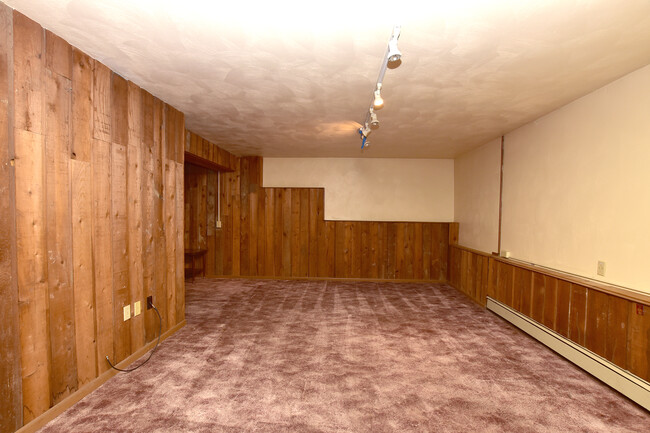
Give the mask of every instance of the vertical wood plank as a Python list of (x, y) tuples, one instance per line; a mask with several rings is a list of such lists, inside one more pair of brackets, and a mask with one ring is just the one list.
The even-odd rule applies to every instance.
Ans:
[(378, 230), (378, 278), (387, 278), (387, 264), (388, 260), (387, 235), (387, 223), (383, 222), (379, 222), (377, 230)]
[(402, 278), (409, 279), (413, 279), (414, 275), (414, 263), (415, 257), (414, 246), (414, 223), (404, 223), (404, 260), (402, 274)]
[(334, 221), (336, 233), (335, 254), (335, 277), (340, 278), (344, 278), (347, 273), (347, 264), (348, 262), (347, 257), (348, 251), (347, 247), (348, 237), (346, 233), (346, 226), (344, 222)]
[(369, 268), (369, 273), (368, 277), (374, 279), (379, 278), (379, 264), (380, 260), (379, 245), (379, 224), (375, 222), (369, 222), (368, 225), (369, 249), (370, 247), (369, 254), (370, 261)]
[(44, 69), (43, 60), (44, 51), (43, 42), (44, 37), (43, 30), (40, 25), (18, 12), (14, 10), (13, 15), (14, 59), (14, 128), (41, 134), (43, 130), (43, 103), (44, 99), (43, 76)]
[(499, 261), (497, 261), (497, 283), (496, 292), (497, 300), (504, 303), (509, 306), (513, 307), (513, 295), (512, 291), (514, 274), (512, 266)]
[(45, 30), (46, 49), (45, 66), (54, 73), (68, 79), (72, 79), (72, 47), (63, 39), (48, 30)]
[(46, 411), (50, 406), (50, 385), (49, 328), (46, 315), (48, 306), (47, 281), (47, 253), (44, 164), (44, 145), (43, 136), (19, 129), (15, 129), (16, 228), (17, 248), (17, 261), (20, 265), (17, 270), (18, 297), (20, 312), (20, 332), (23, 405), (23, 423), (27, 423)]
[(306, 277), (309, 275), (309, 212), (310, 208), (309, 195), (309, 189), (303, 188), (300, 191), (300, 217), (299, 226), (300, 224), (299, 233), (300, 257), (300, 263), (299, 276)]
[(146, 311), (146, 300), (148, 296), (153, 296), (155, 292), (155, 238), (156, 225), (155, 212), (155, 188), (154, 173), (157, 169), (155, 159), (154, 128), (154, 97), (149, 93), (142, 90), (143, 112), (143, 136), (142, 189), (141, 193), (142, 205), (142, 245), (143, 255), (142, 259), (143, 269), (143, 286), (142, 291), (143, 301), (145, 342), (149, 342), (156, 338), (157, 330), (157, 317), (153, 311)]
[(115, 73), (111, 73), (111, 142), (126, 146), (128, 142), (128, 134), (129, 130), (128, 125), (128, 81)]
[(481, 290), (479, 294), (479, 298), (478, 300), (480, 304), (485, 308), (487, 301), (486, 297), (489, 289), (490, 279), (490, 257), (482, 257), (482, 263)]
[[(174, 261), (176, 269), (175, 270), (175, 324), (182, 322), (185, 318), (185, 289), (184, 266), (183, 229), (184, 222), (183, 211), (183, 205), (184, 201), (183, 194), (183, 175), (178, 173), (183, 173), (183, 164), (182, 160), (183, 154), (178, 152), (178, 149), (184, 147), (183, 134), (177, 134), (176, 139), (181, 141), (176, 142), (177, 157), (181, 158), (181, 162), (176, 162), (176, 177), (175, 192), (176, 196), (175, 209), (176, 226), (171, 230), (176, 234), (175, 255)], [(181, 112), (177, 118), (177, 131), (181, 131), (183, 126), (184, 118)]]
[[(438, 246), (441, 258), (440, 261), (440, 276), (437, 278), (441, 281), (446, 281), (448, 273), (449, 253), (451, 242), (456, 236), (453, 244), (457, 244), (458, 228), (458, 223), (436, 223), (440, 227), (441, 235)], [(452, 226), (454, 227), (455, 233), (452, 233)]]
[[(132, 305), (137, 301), (141, 302), (142, 312), (146, 311), (146, 300), (144, 296), (143, 237), (142, 197), (143, 181), (143, 113), (142, 94), (141, 89), (132, 82), (127, 82), (127, 119), (128, 129), (127, 144), (127, 213), (128, 229), (127, 248), (129, 253), (128, 262), (129, 288), (129, 298)], [(130, 353), (134, 352), (145, 344), (144, 314), (130, 318)]]
[[(232, 259), (232, 274), (236, 276), (241, 275), (240, 257), (241, 237), (240, 235), (241, 231), (241, 222), (240, 218), (241, 206), (241, 201), (240, 194), (235, 194), (232, 199), (232, 226), (233, 230)], [(240, 191), (241, 179), (241, 169), (242, 159), (238, 158), (235, 162), (235, 171), (233, 174), (233, 191)]]
[(0, 203), (0, 244), (0, 315), (4, 321), (0, 329), (0, 345), (3, 349), (3, 361), (0, 365), (0, 399), (0, 431), (12, 432), (19, 429), (22, 424), (22, 389), (19, 316), (16, 252), (16, 206), (15, 171), (10, 161), (15, 159), (13, 126), (14, 88), (12, 68), (13, 68), (13, 11), (4, 4), (0, 4), (0, 194), (3, 198)]
[(265, 208), (265, 219), (266, 223), (265, 230), (265, 240), (266, 246), (265, 267), (264, 276), (276, 276), (275, 271), (276, 261), (278, 257), (275, 253), (274, 247), (276, 242), (275, 237), (275, 227), (278, 223), (275, 219), (275, 193), (273, 188), (264, 188), (265, 200), (266, 205)]
[(249, 252), (250, 244), (250, 204), (249, 199), (250, 177), (250, 162), (251, 158), (247, 157), (241, 158), (241, 172), (240, 195), (239, 193), (241, 207), (240, 214), (241, 227), (240, 232), (241, 243), (240, 246), (240, 275), (246, 276), (250, 276), (250, 256)]
[(423, 248), (424, 244), (423, 233), (423, 223), (414, 223), (413, 226), (413, 274), (412, 278), (419, 280), (421, 280), (424, 278), (423, 267), (423, 262), (424, 252)]
[(266, 215), (265, 211), (266, 207), (266, 196), (264, 188), (257, 188), (256, 192), (257, 208), (257, 222), (254, 228), (257, 240), (257, 275), (261, 276), (265, 275), (266, 263), (265, 263), (267, 255), (266, 254)]
[(300, 276), (301, 264), (300, 226), (301, 221), (300, 214), (301, 210), (300, 201), (301, 198), (299, 189), (291, 189), (291, 198), (290, 207), (291, 205), (290, 215), (291, 229), (290, 234), (291, 276), (295, 277)]
[(91, 158), (91, 149), (93, 134), (92, 114), (93, 74), (94, 60), (79, 50), (73, 48), (72, 53), (72, 112), (71, 116), (72, 128), (72, 137), (71, 150), (72, 158), (79, 161), (90, 162)]
[(533, 275), (532, 298), (532, 313), (531, 318), (536, 321), (540, 323), (544, 323), (544, 304), (546, 287), (545, 286), (545, 280), (544, 275), (536, 272), (534, 272)]
[(360, 259), (360, 274), (361, 278), (370, 278), (370, 269), (371, 263), (373, 259), (370, 252), (371, 249), (370, 244), (371, 241), (370, 236), (370, 222), (361, 222), (360, 225), (361, 238)]
[(587, 290), (585, 287), (575, 284), (571, 284), (571, 295), (569, 321), (569, 338), (578, 344), (585, 346), (586, 317), (587, 315)]
[(222, 221), (223, 256), (222, 260), (223, 264), (223, 275), (232, 275), (233, 234), (233, 224), (232, 220), (233, 208), (233, 193), (232, 193), (234, 174), (232, 173), (224, 173), (222, 176), (221, 188), (222, 200)]
[(281, 275), (287, 277), (292, 275), (292, 194), (292, 189), (282, 189), (282, 194), (279, 203), (276, 203), (276, 206), (280, 206), (281, 212), (282, 229), (281, 232), (281, 252), (280, 257), (282, 257), (281, 270)]
[[(444, 241), (444, 237), (443, 226), (440, 224), (431, 224), (431, 266), (430, 271), (431, 279), (436, 280), (442, 280), (447, 279), (447, 275), (443, 273), (443, 268), (442, 264), (443, 256), (440, 246)], [(444, 278), (440, 277), (444, 276)]]
[(130, 322), (123, 320), (123, 307), (131, 304), (129, 275), (128, 224), (127, 170), (127, 146), (116, 143), (111, 143), (111, 210), (112, 214), (111, 223), (111, 235), (113, 254), (113, 271), (114, 333), (114, 356), (113, 363), (119, 362), (126, 358), (131, 352), (131, 339)]
[(109, 143), (94, 139), (91, 152), (92, 186), (92, 220), (93, 234), (92, 238), (93, 258), (93, 270), (95, 285), (95, 297), (97, 365), (98, 375), (110, 368), (105, 359), (105, 355), (114, 360), (113, 309), (113, 253), (111, 241), (111, 189), (112, 185), (111, 174), (111, 152)]
[(111, 71), (106, 66), (95, 60), (93, 72), (93, 91), (92, 95), (93, 109), (93, 138), (107, 142), (111, 141), (111, 86)]
[(327, 274), (327, 246), (328, 248), (327, 239), (326, 226), (323, 213), (324, 209), (323, 189), (316, 189), (316, 215), (317, 233), (318, 241), (317, 239), (318, 250), (317, 277), (325, 277)]
[(645, 380), (650, 380), (650, 306), (636, 303), (637, 302), (629, 302), (628, 324), (627, 368), (630, 372)]
[[(74, 303), (72, 279), (72, 244), (70, 191), (71, 93), (71, 83), (69, 78), (59, 75), (48, 68), (44, 74), (45, 104), (46, 188), (47, 203), (46, 207), (48, 262), (48, 294), (49, 298), (50, 344), (52, 366), (51, 377), (51, 402), (56, 404), (78, 388), (77, 375), (74, 323)], [(71, 64), (71, 51), (69, 45), (60, 41), (51, 44), (50, 48), (58, 50), (47, 56), (55, 64), (70, 76)]]
[(498, 262), (494, 258), (490, 257), (488, 260), (488, 277), (487, 296), (494, 298), (492, 299), (497, 299), (497, 287), (498, 269), (497, 271)]
[(523, 314), (529, 317), (533, 314), (531, 313), (532, 299), (532, 289), (531, 285), (532, 279), (532, 272), (528, 270), (516, 267), (515, 270), (515, 285), (514, 290), (520, 292), (521, 301), (519, 311)]
[(591, 289), (587, 289), (587, 308), (585, 338), (585, 347), (598, 355), (605, 357), (606, 355), (608, 319), (608, 311), (609, 295)]
[[(176, 256), (176, 235), (175, 231), (176, 223), (176, 164), (172, 158), (176, 154), (172, 143), (167, 143), (165, 152), (164, 161), (165, 169), (164, 190), (165, 202), (164, 200), (166, 259), (166, 300), (167, 304), (166, 317), (168, 326), (171, 327), (176, 324), (176, 268), (175, 264)], [(172, 141), (172, 136), (166, 131), (165, 136), (165, 141)], [(171, 121), (168, 117), (164, 121)]]
[(385, 278), (392, 279), (396, 279), (396, 259), (397, 237), (397, 223), (387, 223), (386, 226), (386, 245), (385, 243), (386, 253)]
[(76, 362), (79, 388), (97, 377), (97, 365), (95, 331), (95, 300), (93, 270), (92, 225), (92, 200), (91, 163), (72, 159), (71, 164), (71, 197), (72, 219), (72, 244), (74, 311), (76, 358)]
[(330, 276), (335, 275), (336, 249), (336, 226), (334, 221), (324, 221), (325, 243), (326, 246), (325, 251), (325, 258), (324, 262), (325, 266), (325, 275)]
[(164, 104), (157, 98), (153, 99), (153, 155), (154, 165), (152, 198), (153, 202), (154, 228), (154, 264), (155, 268), (154, 277), (153, 302), (161, 314), (163, 332), (167, 330), (169, 326), (167, 319), (167, 275), (166, 271), (167, 263), (167, 243), (165, 228), (166, 224), (165, 199), (166, 201), (165, 176), (166, 172), (165, 165), (165, 127)]
[(308, 274), (310, 277), (314, 277), (318, 276), (319, 252), (319, 240), (318, 236), (319, 220), (320, 216), (318, 212), (318, 202), (319, 198), (318, 193), (318, 189), (312, 188), (309, 191), (309, 246), (309, 255)]
[(544, 307), (542, 323), (551, 329), (556, 329), (556, 322), (555, 324), (557, 305), (557, 280), (551, 276), (543, 275), (544, 293)]
[[(216, 275), (217, 248), (216, 241), (216, 218), (217, 208), (216, 204), (217, 194), (217, 173), (213, 171), (207, 171), (206, 176), (206, 234), (207, 242), (206, 265), (205, 275)], [(187, 215), (184, 222), (187, 227)], [(187, 183), (187, 177), (185, 177), (183, 182)], [(186, 203), (187, 201), (187, 196), (183, 196)]]
[(557, 280), (557, 286), (556, 284), (557, 292), (556, 317), (555, 321), (556, 325), (555, 331), (568, 338), (569, 336), (569, 320), (571, 305), (571, 284), (562, 280)]
[(257, 187), (252, 186), (249, 195), (249, 271), (249, 275), (253, 276), (257, 276), (258, 254), (258, 234), (259, 226), (258, 203), (258, 191)]
[(614, 296), (610, 296), (608, 304), (607, 327), (606, 337), (607, 343), (605, 357), (612, 362), (624, 369), (627, 369), (627, 336), (629, 327), (628, 324), (628, 317), (630, 310), (629, 301)]
[(287, 260), (284, 253), (284, 249), (285, 239), (287, 235), (284, 225), (283, 213), (284, 199), (284, 190), (281, 188), (274, 188), (274, 243), (273, 245), (275, 265), (273, 274), (279, 277), (284, 275), (284, 269)]
[(422, 277), (424, 280), (428, 280), (432, 279), (431, 272), (432, 246), (432, 223), (424, 223), (422, 229), (422, 246), (423, 250), (422, 259)]
[(395, 248), (396, 255), (395, 258), (395, 278), (399, 279), (406, 278), (406, 274), (405, 269), (407, 265), (405, 255), (405, 250), (407, 246), (405, 223), (397, 222), (399, 223), (394, 223), (396, 227)]

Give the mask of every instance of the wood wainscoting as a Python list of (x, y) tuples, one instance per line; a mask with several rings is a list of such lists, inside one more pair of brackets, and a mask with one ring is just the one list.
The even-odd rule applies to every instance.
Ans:
[(484, 253), (457, 245), (451, 245), (449, 257), (450, 278), (448, 283), (485, 307), (487, 296), (491, 297), (637, 376), (650, 382), (650, 295), (632, 291), (590, 280)]
[(204, 165), (188, 164), (185, 168), (185, 249), (206, 249), (206, 276), (297, 278), (342, 278), (396, 280), (447, 281), (449, 245), (457, 238), (457, 223), (337, 221), (325, 221), (324, 216), (324, 188), (266, 188), (262, 186), (262, 157), (234, 157), (211, 143), (188, 131), (185, 156), (188, 163), (199, 157), (204, 160)]
[(320, 188), (262, 188), (262, 157), (243, 157), (238, 159), (235, 172), (222, 174), (221, 191), (222, 229), (216, 230), (213, 238), (206, 234), (208, 249), (214, 248), (217, 253), (208, 256), (208, 274), (223, 276), (275, 277), (288, 278), (356, 278), (443, 281), (447, 279), (448, 248), (455, 223), (328, 221), (324, 220), (324, 190)]

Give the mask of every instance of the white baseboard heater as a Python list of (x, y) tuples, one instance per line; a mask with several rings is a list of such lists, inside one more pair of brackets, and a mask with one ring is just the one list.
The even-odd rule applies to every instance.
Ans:
[(493, 312), (514, 325), (556, 352), (637, 403), (650, 411), (650, 383), (636, 376), (598, 355), (577, 344), (545, 326), (535, 321), (504, 304), (487, 296), (487, 309)]

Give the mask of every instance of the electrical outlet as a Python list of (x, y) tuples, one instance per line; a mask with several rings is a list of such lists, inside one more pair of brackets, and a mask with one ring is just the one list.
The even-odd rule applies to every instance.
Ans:
[(606, 269), (606, 265), (604, 261), (598, 261), (597, 268), (597, 275), (601, 276), (605, 276)]
[(130, 320), (131, 314), (130, 304), (123, 307), (124, 322), (125, 321)]
[(152, 296), (148, 296), (147, 299), (147, 310), (151, 309), (153, 307), (153, 303)]
[(133, 315), (134, 317), (140, 315), (141, 313), (141, 301), (136, 301), (134, 304), (134, 311)]

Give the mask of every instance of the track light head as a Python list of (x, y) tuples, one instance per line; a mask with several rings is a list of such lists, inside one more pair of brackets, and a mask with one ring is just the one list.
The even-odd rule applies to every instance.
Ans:
[(369, 123), (365, 123), (363, 127), (359, 128), (358, 132), (363, 138), (367, 138), (370, 134), (372, 131), (368, 124)]
[(373, 130), (379, 128), (379, 121), (377, 117), (377, 115), (371, 107), (370, 110), (370, 117), (369, 115), (370, 121), (370, 128)]
[(381, 83), (378, 83), (374, 95), (373, 108), (376, 110), (382, 109), (384, 105), (384, 101), (381, 95)]
[(393, 63), (397, 62), (401, 60), (401, 56), (402, 54), (397, 45), (397, 39), (392, 39), (389, 41), (388, 48), (388, 61), (389, 63)]
[(402, 54), (397, 45), (401, 30), (401, 26), (395, 26), (392, 34), (388, 44), (387, 66), (392, 69), (397, 68), (401, 63), (401, 58)]

